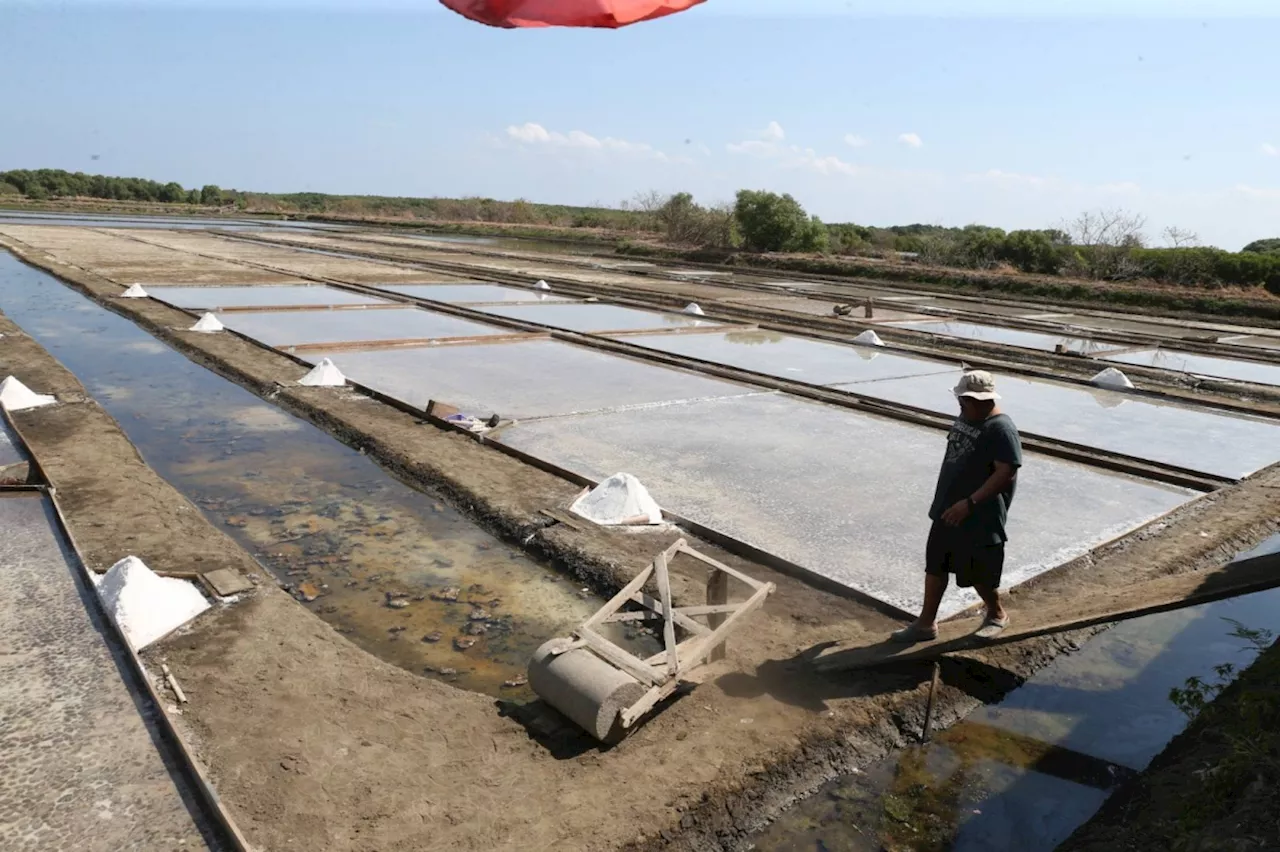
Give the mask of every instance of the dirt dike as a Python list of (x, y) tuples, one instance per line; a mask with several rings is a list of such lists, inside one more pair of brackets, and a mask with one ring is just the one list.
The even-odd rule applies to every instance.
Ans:
[[(809, 673), (801, 655), (825, 641), (882, 635), (893, 623), (876, 612), (755, 565), (729, 560), (780, 589), (698, 688), (674, 702), (619, 747), (603, 751), (535, 707), (519, 709), (411, 675), (368, 656), (280, 591), (266, 587), (247, 602), (207, 618), (159, 649), (192, 699), (178, 722), (195, 741), (222, 798), (252, 841), (264, 848), (460, 850), (522, 848), (730, 849), (784, 807), (837, 774), (878, 759), (913, 736), (922, 722), (928, 665), (826, 678)], [(186, 335), (190, 316), (152, 302), (120, 302), (121, 283), (60, 264), (42, 252), (11, 242), (20, 257), (51, 272), (214, 370), (356, 445), (407, 480), (436, 487), (499, 532), (521, 536), (541, 527), (539, 509), (563, 504), (577, 488), (455, 434), (439, 431), (394, 408), (338, 392), (282, 386), (304, 374), (299, 364), (230, 335)], [(1275, 472), (1204, 497), (1155, 525), (1012, 592), (1014, 616), (1031, 620), (1070, 607), (1077, 596), (1167, 574), (1212, 570), (1265, 536), (1280, 507)], [(129, 533), (153, 541), (156, 553), (172, 547), (175, 517), (189, 512), (198, 521), (182, 532), (189, 550), (228, 541), (147, 467), (104, 412), (97, 427), (80, 433), (96, 449), (76, 458), (77, 489), (111, 493), (128, 488), (158, 495), (133, 513), (132, 532), (103, 524), (95, 500), (83, 498), (67, 517), (84, 549), (111, 554), (146, 541), (123, 541)], [(607, 592), (646, 562), (666, 540), (555, 527), (539, 532), (537, 550)], [(937, 722), (950, 725), (982, 699), (993, 700), (1081, 638), (1066, 635), (985, 652), (941, 691)], [(0, 370), (42, 377), (48, 390), (83, 397), (83, 389), (36, 345), (10, 349), (8, 336)], [(677, 561), (677, 599), (699, 599), (702, 577)], [(97, 408), (85, 401), (43, 410), (73, 419)], [(65, 499), (71, 489), (50, 461), (51, 477)], [(241, 551), (242, 570), (263, 572)], [(43, 464), (41, 438), (32, 447)]]

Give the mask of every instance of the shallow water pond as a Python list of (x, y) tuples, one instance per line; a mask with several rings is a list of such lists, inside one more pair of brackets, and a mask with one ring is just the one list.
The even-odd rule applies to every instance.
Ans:
[(587, 618), (603, 601), (490, 535), (438, 498), (396, 481), (365, 456), (202, 367), (44, 273), (0, 253), (0, 308), (71, 370), (118, 422), (147, 462), (252, 554), (308, 607), (363, 648), (408, 670), (443, 678), (466, 688), (517, 698), (530, 695), (524, 687), (504, 688), (503, 683), (521, 675), (534, 648)]

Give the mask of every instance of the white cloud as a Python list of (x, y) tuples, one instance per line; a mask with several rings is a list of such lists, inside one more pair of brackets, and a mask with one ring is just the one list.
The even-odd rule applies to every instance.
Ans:
[(920, 136), (915, 133), (903, 133), (898, 137), (898, 141), (907, 146), (913, 148), (918, 149), (923, 147), (924, 143)]
[(759, 156), (770, 156), (775, 154), (782, 148), (775, 143), (758, 140), (748, 140), (738, 143), (730, 143), (725, 147), (730, 153), (739, 154), (747, 154)]
[(771, 122), (769, 126), (759, 134), (761, 138), (745, 140), (737, 143), (729, 143), (726, 147), (728, 153), (748, 156), (777, 162), (781, 168), (811, 171), (823, 175), (843, 174), (849, 176), (855, 176), (861, 172), (857, 167), (834, 156), (821, 156), (813, 148), (782, 144), (786, 133), (777, 122)]
[(573, 130), (566, 133), (549, 130), (537, 123), (529, 122), (522, 125), (507, 127), (506, 134), (509, 139), (527, 146), (605, 152), (661, 161), (674, 161), (678, 158), (672, 158), (647, 143), (637, 142), (611, 137), (598, 138), (581, 130)]
[(851, 147), (858, 148), (865, 147), (870, 143), (866, 139), (855, 134), (850, 133), (845, 135), (842, 140)]
[(1249, 197), (1263, 199), (1276, 199), (1280, 200), (1280, 189), (1272, 188), (1256, 187), (1240, 184), (1235, 187), (1235, 192)]
[(1261, 153), (1268, 156), (1276, 157), (1280, 157), (1280, 148), (1270, 143), (1263, 143), (1260, 147)]

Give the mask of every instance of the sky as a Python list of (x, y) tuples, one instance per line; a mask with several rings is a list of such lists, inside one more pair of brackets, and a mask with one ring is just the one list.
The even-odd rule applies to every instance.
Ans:
[(1152, 245), (1170, 225), (1196, 233), (1201, 242), (1235, 250), (1255, 239), (1280, 236), (1280, 4), (1265, 0), (711, 0), (688, 12), (618, 31), (496, 30), (466, 21), (429, 0), (152, 0), (0, 0), (0, 169), (49, 167), (254, 190), (493, 198), (615, 206), (643, 191), (688, 191), (705, 204), (730, 200), (742, 187), (787, 192), (824, 220), (876, 225), (982, 223), (1008, 229), (1058, 227), (1086, 210), (1122, 208), (1145, 216)]

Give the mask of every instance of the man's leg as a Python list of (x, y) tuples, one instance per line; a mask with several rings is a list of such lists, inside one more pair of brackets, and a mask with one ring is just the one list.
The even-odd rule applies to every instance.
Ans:
[(1002, 605), (998, 589), (976, 583), (974, 587), (986, 606), (986, 617), (990, 619), (1003, 620), (1008, 616)]
[(916, 623), (923, 628), (936, 629), (938, 610), (949, 583), (949, 576), (945, 573), (939, 574), (927, 573), (925, 580), (925, 595), (920, 615)]
[(893, 633), (891, 638), (895, 641), (904, 642), (929, 641), (936, 636), (936, 625), (938, 609), (949, 583), (949, 572), (952, 558), (946, 549), (947, 545), (943, 531), (936, 525), (931, 529), (926, 548), (926, 570), (924, 599), (919, 617), (908, 627)]
[(973, 586), (986, 605), (986, 617), (982, 626), (974, 633), (979, 639), (993, 639), (1003, 631), (1008, 623), (1008, 617), (1001, 600), (998, 589), (1001, 581), (1004, 556), (1004, 546), (985, 548), (974, 565), (976, 578)]

